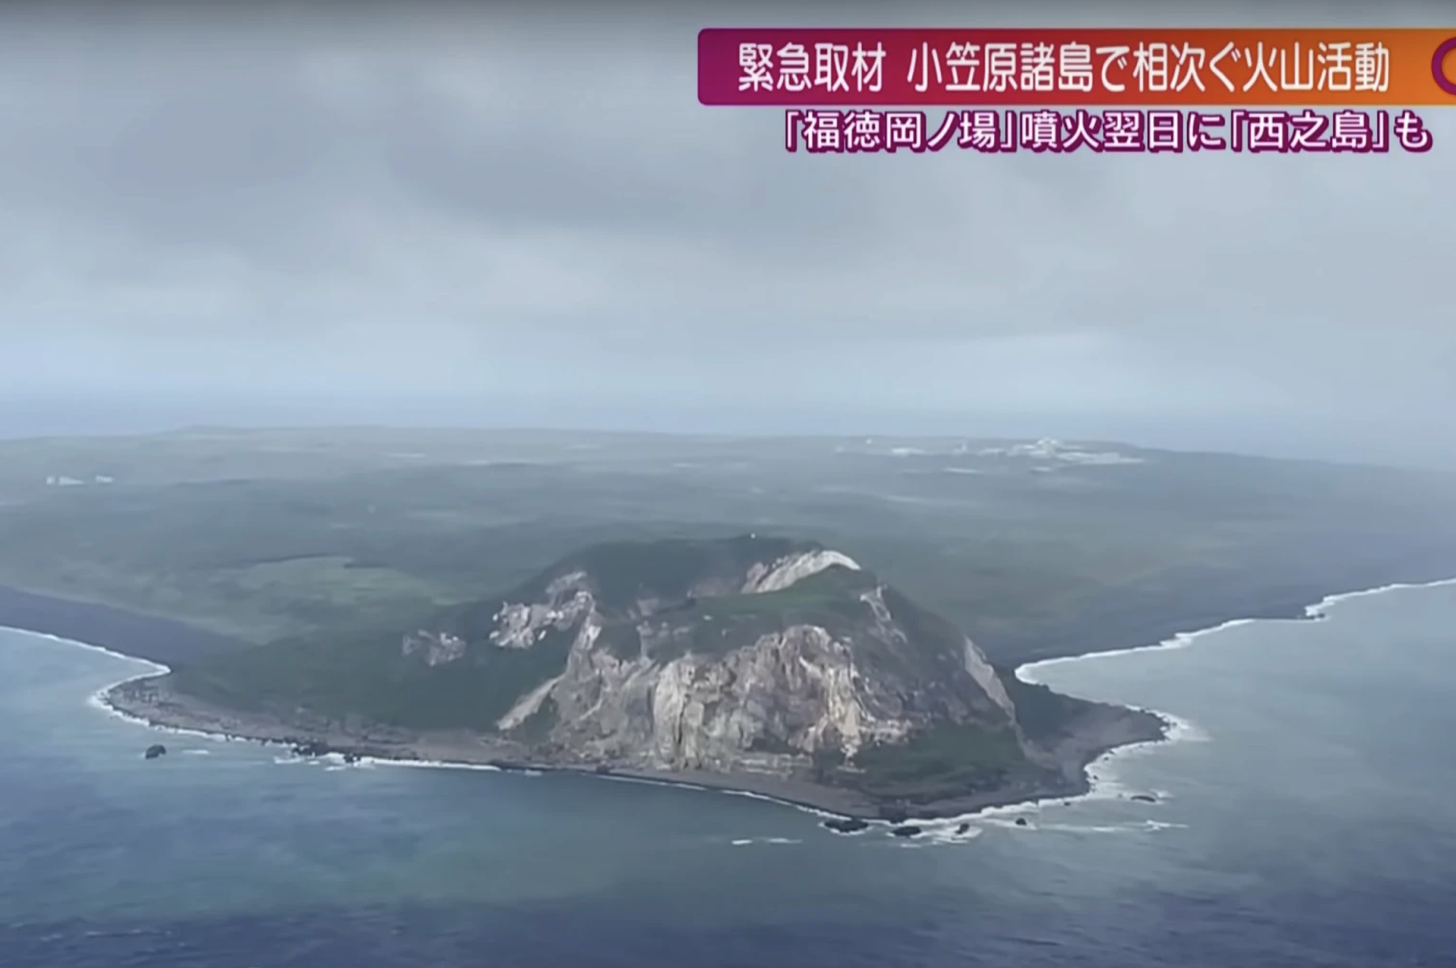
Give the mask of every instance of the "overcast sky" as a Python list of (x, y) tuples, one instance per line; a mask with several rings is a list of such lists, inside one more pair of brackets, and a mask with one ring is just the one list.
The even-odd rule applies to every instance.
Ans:
[[(332, 5), (301, 14), (182, 13), (180, 7), (75, 8), (64, 17), (13, 4), (0, 17), (0, 397), (71, 394), (193, 401), (314, 401), (311, 418), (376, 419), (382, 414), (757, 431), (1000, 429), (1184, 438), (1186, 444), (1372, 449), (1379, 440), (1436, 434), (1456, 459), (1456, 331), (1450, 306), (1456, 246), (1456, 110), (1427, 112), (1438, 146), (1425, 156), (1034, 156), (810, 157), (781, 150), (781, 111), (700, 107), (694, 83), (695, 31), (710, 24), (890, 22), (888, 12), (693, 7), (627, 9), (603, 2), (590, 21), (576, 8), (541, 3), (534, 19), (488, 4), (420, 8)], [(936, 24), (1258, 22), (1226, 4), (1178, 19), (1130, 8), (945, 5), (897, 21)], [(1449, 22), (1434, 7), (1364, 5), (1320, 21)]]

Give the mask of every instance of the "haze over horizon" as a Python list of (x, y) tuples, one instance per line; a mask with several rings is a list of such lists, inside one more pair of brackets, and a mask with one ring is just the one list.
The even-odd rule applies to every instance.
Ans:
[[(1125, 16), (1065, 4), (906, 8), (903, 13), (806, 5), (605, 8), (562, 28), (549, 3), (533, 14), (433, 4), (390, 15), (384, 9), (198, 12), (144, 3), (81, 17), (14, 4), (0, 20), (0, 436), (156, 430), (192, 424), (464, 424), (747, 433), (866, 433), (1092, 437), (1150, 445), (1456, 466), (1448, 415), (1456, 410), (1456, 328), (1441, 317), (1455, 208), (1456, 112), (1421, 111), (1438, 140), (1431, 153), (1317, 157), (1273, 155), (810, 157), (782, 151), (778, 110), (705, 109), (695, 101), (695, 32), (706, 23), (1259, 24), (1253, 7), (1227, 6), (1195, 19), (1128, 4)], [(1285, 7), (1285, 23), (1394, 24), (1439, 23), (1446, 7), (1405, 3), (1385, 8), (1321, 5), (1315, 16)]]

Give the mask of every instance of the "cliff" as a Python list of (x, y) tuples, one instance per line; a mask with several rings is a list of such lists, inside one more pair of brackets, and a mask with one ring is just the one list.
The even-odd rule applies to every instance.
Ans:
[(398, 632), (351, 636), (329, 643), (281, 643), (178, 670), (175, 689), (230, 708), (265, 711), (275, 718), (362, 731), (371, 727), (467, 733), (506, 743), (532, 762), (657, 774), (759, 776), (836, 788), (871, 804), (922, 804), (1020, 789), (1063, 787), (1072, 780), (1040, 727), (1029, 738), (1004, 682), (967, 635), (882, 582), (845, 554), (808, 542), (748, 535), (726, 540), (606, 544), (569, 556), (506, 595), (442, 611)]
[(966, 637), (881, 584), (844, 554), (809, 544), (749, 537), (720, 543), (678, 542), (597, 547), (560, 563), (505, 599), (446, 615), (438, 624), (403, 637), (401, 656), (433, 668), (498, 665), (501, 651), (538, 651), (552, 659), (537, 666), (540, 682), (521, 682), (522, 693), (493, 723), (497, 731), (520, 737), (554, 756), (669, 770), (795, 770), (826, 756), (851, 759), (867, 746), (902, 742), (916, 731), (941, 723), (972, 723), (1015, 733), (1015, 709), (986, 660)]

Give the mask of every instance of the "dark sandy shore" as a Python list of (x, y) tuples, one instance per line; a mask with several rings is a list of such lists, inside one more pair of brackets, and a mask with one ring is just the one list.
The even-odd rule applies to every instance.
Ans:
[(344, 730), (333, 724), (305, 719), (285, 720), (261, 713), (246, 713), (211, 705), (171, 688), (168, 675), (148, 675), (117, 684), (103, 695), (103, 701), (114, 711), (155, 726), (265, 742), (313, 747), (316, 751), (379, 759), (576, 772), (751, 794), (844, 817), (877, 820), (928, 819), (966, 815), (991, 807), (1035, 800), (1077, 796), (1090, 790), (1085, 767), (1107, 751), (1129, 744), (1164, 740), (1167, 725), (1151, 714), (1100, 704), (1094, 705), (1054, 752), (1057, 773), (1033, 782), (913, 806), (882, 803), (850, 790), (772, 774), (649, 770), (626, 765), (604, 765), (539, 759), (528, 748), (511, 741), (465, 732), (414, 732), (390, 728)]
[[(1053, 770), (1036, 781), (911, 807), (878, 803), (850, 790), (774, 775), (652, 771), (617, 765), (540, 762), (517, 743), (469, 733), (414, 733), (386, 728), (345, 732), (329, 723), (279, 719), (210, 706), (170, 688), (169, 677), (152, 675), (131, 680), (110, 689), (103, 699), (118, 713), (159, 726), (271, 743), (315, 744), (334, 752), (384, 759), (592, 773), (757, 795), (843, 817), (872, 819), (957, 817), (995, 806), (1082, 795), (1091, 789), (1086, 767), (1106, 752), (1129, 745), (1166, 739), (1168, 724), (1152, 714), (1114, 706), (1095, 704), (1052, 752)], [(168, 666), (248, 645), (183, 623), (107, 606), (0, 588), (0, 626), (53, 634)], [(1099, 633), (1098, 623), (1089, 623), (1084, 634), (1026, 650), (1025, 661), (1091, 654), (1156, 643), (1180, 631), (1193, 631), (1236, 618), (1304, 618), (1304, 607), (1320, 600), (1327, 592), (1286, 588), (1263, 602), (1250, 602), (1244, 594), (1217, 595), (1194, 605), (1178, 596), (1133, 604), (1108, 624), (1129, 635), (1115, 639)], [(1177, 620), (1179, 614), (1198, 614), (1198, 624)], [(1327, 593), (1355, 590), (1338, 587)]]
[[(148, 676), (114, 687), (105, 698), (116, 711), (161, 727), (185, 729), (267, 742), (318, 743), (336, 751), (378, 758), (601, 773), (609, 770), (594, 765), (532, 761), (529, 751), (514, 743), (472, 734), (415, 734), (383, 729), (345, 733), (323, 722), (287, 721), (212, 707), (170, 689), (167, 677)], [(1313, 582), (1282, 586), (1258, 601), (1241, 588), (1208, 589), (1199, 600), (1165, 591), (1162, 598), (1137, 595), (1122, 602), (1104, 624), (1091, 615), (1082, 633), (1016, 650), (1022, 662), (1090, 654), (1155, 644), (1181, 631), (1193, 631), (1240, 618), (1304, 619), (1306, 607), (1327, 596), (1402, 581), (1422, 582), (1449, 576), (1450, 570), (1427, 577), (1423, 567), (1414, 573), (1350, 576), (1322, 587)], [(244, 642), (197, 629), (180, 622), (117, 608), (0, 588), (0, 625), (51, 634), (167, 665), (248, 646)], [(905, 809), (920, 818), (958, 816), (999, 805), (1084, 794), (1089, 788), (1086, 766), (1106, 752), (1123, 746), (1165, 739), (1168, 725), (1149, 713), (1099, 704), (1083, 717), (1053, 753), (1055, 773), (1036, 782)], [(887, 808), (851, 791), (773, 775), (653, 771), (611, 766), (611, 775), (754, 794), (847, 817), (882, 818)]]

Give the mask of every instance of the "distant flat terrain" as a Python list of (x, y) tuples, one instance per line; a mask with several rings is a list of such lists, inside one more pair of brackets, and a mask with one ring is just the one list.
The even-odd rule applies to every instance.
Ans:
[[(1456, 482), (1438, 473), (1137, 449), (1106, 442), (993, 441), (955, 438), (734, 438), (607, 434), (353, 428), (249, 431), (202, 428), (143, 437), (59, 438), (0, 442), (0, 586), (183, 621), (214, 635), (255, 643), (376, 626), (408, 626), (410, 617), (511, 586), (572, 549), (601, 540), (727, 535), (752, 530), (807, 537), (844, 551), (964, 628), (1000, 664), (1143, 643), (1235, 616), (1292, 614), (1325, 594), (1396, 581), (1421, 581), (1456, 574)], [(33, 608), (28, 617), (0, 595), (0, 624), (44, 624)]]

